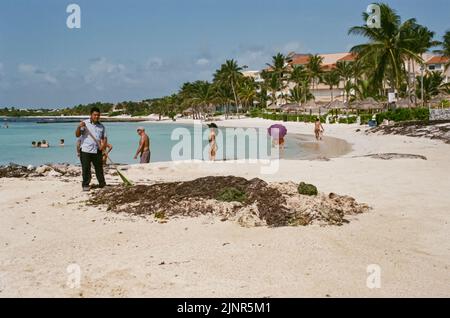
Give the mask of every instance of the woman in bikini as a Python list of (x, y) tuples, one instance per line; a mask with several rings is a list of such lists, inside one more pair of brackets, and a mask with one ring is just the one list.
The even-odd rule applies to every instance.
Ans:
[(210, 124), (212, 125), (209, 125), (210, 130), (209, 141), (210, 149), (209, 154), (209, 158), (211, 161), (215, 161), (216, 157), (217, 147), (216, 139), (216, 135), (215, 128), (218, 127), (214, 124)]

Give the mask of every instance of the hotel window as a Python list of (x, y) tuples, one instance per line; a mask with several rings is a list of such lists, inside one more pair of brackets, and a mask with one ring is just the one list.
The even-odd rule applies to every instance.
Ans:
[(435, 70), (435, 65), (429, 65), (429, 70)]

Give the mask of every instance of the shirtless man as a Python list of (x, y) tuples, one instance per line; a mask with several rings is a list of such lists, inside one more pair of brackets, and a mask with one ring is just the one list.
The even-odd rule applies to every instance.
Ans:
[(145, 132), (145, 128), (143, 127), (137, 127), (137, 132), (140, 137), (139, 146), (133, 159), (137, 159), (137, 157), (140, 153), (140, 162), (141, 164), (150, 162), (150, 140), (148, 136)]
[(319, 118), (317, 118), (315, 122), (315, 127), (314, 129), (316, 140), (322, 140), (322, 134), (324, 131), (324, 129), (321, 123)]

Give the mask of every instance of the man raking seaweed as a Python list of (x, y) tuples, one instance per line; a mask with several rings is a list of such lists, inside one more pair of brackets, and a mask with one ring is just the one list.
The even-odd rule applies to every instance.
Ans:
[[(107, 137), (106, 130), (103, 124), (100, 123), (100, 110), (96, 107), (92, 107), (90, 114), (90, 118), (81, 122), (75, 132), (76, 137), (80, 139), (80, 157), (82, 169), (82, 185), (83, 191), (90, 191), (91, 171), (91, 162), (94, 166), (96, 177), (99, 183), (99, 187), (103, 188), (106, 184), (104, 176), (102, 158), (104, 149), (107, 144)], [(133, 184), (116, 168), (116, 170), (122, 180), (127, 187)], [(114, 164), (110, 158), (108, 159)]]

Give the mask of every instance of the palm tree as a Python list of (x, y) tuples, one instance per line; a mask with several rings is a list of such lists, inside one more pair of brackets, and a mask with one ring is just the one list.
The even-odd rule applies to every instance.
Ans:
[(229, 110), (229, 106), (235, 101), (232, 90), (230, 85), (224, 85), (220, 83), (216, 82), (213, 85), (215, 93), (216, 98), (216, 102), (218, 105), (225, 106), (225, 114), (226, 118), (228, 118)]
[(282, 92), (286, 89), (289, 72), (286, 55), (279, 53), (272, 57), (272, 64), (267, 63), (268, 69), (263, 72), (262, 75), (264, 79), (269, 81), (269, 83), (272, 99), (274, 103), (278, 103), (278, 95), (282, 100), (284, 97), (284, 93)]
[[(437, 95), (441, 92), (446, 90), (446, 85), (444, 82), (444, 77), (440, 72), (436, 71), (432, 72), (428, 72), (423, 78), (423, 92), (424, 94), (423, 99), (424, 103), (429, 103), (430, 99)], [(418, 80), (422, 80), (419, 78), (418, 76)]]
[(251, 78), (244, 78), (241, 82), (238, 88), (238, 95), (246, 111), (252, 106), (256, 97), (256, 86), (255, 81)]
[(306, 67), (308, 71), (310, 79), (312, 80), (312, 88), (314, 91), (315, 87), (315, 84), (320, 82), (323, 71), (322, 67), (323, 57), (319, 56), (318, 54), (310, 56), (308, 63)]
[(220, 69), (215, 72), (214, 77), (214, 81), (220, 83), (224, 85), (229, 85), (233, 93), (235, 105), (238, 111), (239, 107), (239, 102), (237, 94), (236, 87), (239, 82), (243, 76), (242, 71), (245, 67), (238, 66), (238, 62), (232, 59), (230, 60), (226, 60), (224, 64), (222, 64)]
[(303, 85), (304, 81), (309, 82), (310, 78), (308, 70), (302, 65), (294, 65), (289, 75), (289, 81), (294, 83)]
[(371, 84), (369, 80), (360, 79), (355, 82), (357, 83), (352, 84), (352, 89), (355, 93), (353, 97), (355, 99), (361, 101), (373, 96), (374, 94), (371, 88)]
[(323, 74), (322, 79), (322, 81), (324, 84), (329, 86), (331, 94), (331, 101), (332, 103), (334, 99), (333, 92), (333, 88), (335, 87), (339, 87), (340, 80), (340, 76), (338, 72), (336, 70), (332, 70)]
[[(411, 19), (404, 23), (404, 28), (405, 38), (409, 39), (406, 43), (407, 47), (408, 45), (409, 50), (415, 53), (421, 57), (425, 53), (432, 47), (437, 46), (441, 43), (433, 40), (435, 33), (429, 30), (427, 27), (417, 24), (415, 19)], [(411, 103), (411, 93), (414, 92), (414, 97), (415, 103), (417, 102), (416, 87), (416, 78), (414, 75), (411, 79), (411, 70), (413, 75), (415, 74), (415, 63), (411, 58), (407, 58), (407, 74), (406, 78), (408, 99)], [(412, 78), (412, 84), (410, 83)]]
[[(405, 71), (404, 62), (409, 59), (421, 63), (422, 59), (418, 54), (411, 49), (411, 42), (415, 40), (411, 36), (412, 33), (408, 31), (415, 22), (415, 20), (408, 20), (402, 24), (400, 16), (386, 4), (379, 3), (381, 14), (381, 28), (371, 28), (367, 25), (351, 27), (348, 34), (361, 35), (369, 39), (368, 43), (355, 46), (351, 49), (351, 52), (357, 54), (359, 62), (364, 64), (366, 61), (370, 63), (375, 63), (376, 67), (371, 75), (371, 84), (382, 90), (385, 79), (393, 90), (400, 88), (402, 75)], [(365, 11), (363, 14), (364, 23), (370, 17)]]
[(349, 94), (344, 94), (346, 93), (345, 86), (346, 88), (348, 82), (354, 77), (355, 73), (355, 67), (354, 62), (338, 61), (336, 65), (336, 69), (335, 69), (338, 74), (343, 81), (344, 88), (343, 101), (348, 101), (349, 97)]
[(211, 109), (211, 107), (215, 101), (215, 92), (210, 82), (204, 81), (197, 81), (193, 83), (194, 87), (193, 94), (191, 97), (191, 102), (199, 108), (201, 113), (209, 112)]
[(267, 107), (267, 103), (269, 99), (268, 94), (268, 88), (267, 83), (263, 81), (264, 82), (259, 83), (255, 98), (260, 108), (265, 108)]
[(443, 41), (438, 44), (443, 48), (440, 50), (435, 51), (445, 57), (449, 58), (449, 60), (446, 64), (445, 69), (446, 71), (450, 66), (450, 30), (449, 30), (444, 34), (443, 39)]
[(289, 102), (296, 103), (299, 105), (308, 101), (314, 98), (309, 89), (306, 85), (300, 85), (298, 84), (293, 87), (295, 88), (290, 89), (290, 93), (288, 98)]
[(449, 59), (449, 60), (446, 65), (446, 69), (448, 69), (450, 66), (450, 31), (447, 31), (444, 36), (443, 39), (444, 40), (441, 45), (442, 45), (443, 49), (443, 55)]
[(264, 71), (260, 74), (263, 78), (265, 83), (265, 87), (269, 93), (269, 100), (271, 105), (277, 105), (279, 100), (279, 97), (283, 98), (284, 94), (283, 95), (283, 90), (285, 87), (283, 83), (277, 75), (266, 71)]

